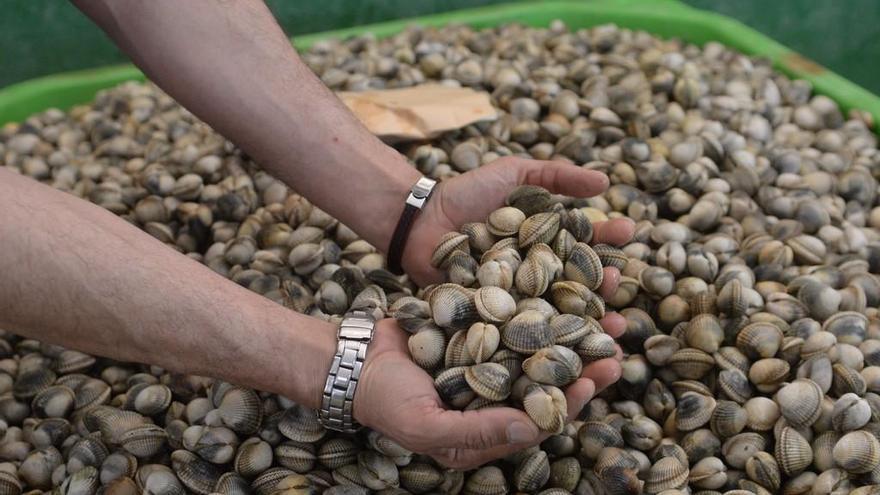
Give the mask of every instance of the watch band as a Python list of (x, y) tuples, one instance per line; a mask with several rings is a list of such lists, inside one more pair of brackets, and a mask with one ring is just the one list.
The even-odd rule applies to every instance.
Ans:
[(353, 416), (353, 400), (366, 356), (368, 346), (372, 339), (375, 325), (375, 321), (371, 315), (363, 311), (357, 310), (345, 315), (338, 332), (338, 346), (324, 387), (321, 407), (318, 413), (319, 422), (327, 429), (348, 433), (357, 432), (360, 428)]
[(401, 264), (403, 252), (407, 241), (409, 232), (417, 214), (423, 207), (429, 198), (437, 181), (422, 176), (415, 184), (412, 188), (406, 200), (404, 209), (393, 234), (388, 251), (388, 267), (391, 272), (398, 275), (403, 275), (403, 270)]

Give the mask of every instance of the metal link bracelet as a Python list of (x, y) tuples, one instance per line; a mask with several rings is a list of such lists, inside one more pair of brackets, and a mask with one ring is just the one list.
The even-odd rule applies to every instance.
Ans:
[(357, 310), (349, 313), (342, 320), (338, 333), (338, 345), (323, 392), (322, 404), (318, 414), (319, 421), (327, 429), (348, 433), (357, 432), (360, 428), (353, 416), (353, 400), (366, 356), (368, 346), (372, 339), (376, 321), (366, 312)]

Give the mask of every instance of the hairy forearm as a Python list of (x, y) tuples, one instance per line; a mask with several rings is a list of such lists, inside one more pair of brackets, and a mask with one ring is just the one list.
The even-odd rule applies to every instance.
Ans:
[(420, 175), (397, 152), (373, 136), (302, 62), (262, 1), (179, 0), (75, 0), (76, 4), (98, 23), (153, 81), (195, 114), (256, 159), (261, 166), (359, 233), (365, 239), (384, 251), (400, 212), (406, 192)]
[(0, 211), (4, 211), (0, 229), (0, 327), (23, 335), (102, 356), (159, 365), (173, 371), (212, 376), (284, 395), (315, 408), (335, 349), (335, 325), (292, 312), (225, 279), (199, 263), (172, 250), (140, 230), (99, 207), (0, 168)]

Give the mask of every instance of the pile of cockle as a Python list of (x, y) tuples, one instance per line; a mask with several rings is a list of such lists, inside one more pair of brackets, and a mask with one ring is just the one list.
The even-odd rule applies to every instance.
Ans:
[[(622, 380), (541, 445), (466, 474), (445, 470), (373, 432), (350, 436), (323, 433), (311, 412), (281, 397), (151, 367), (107, 361), (6, 334), (0, 340), (0, 493), (58, 490), (62, 493), (297, 493), (312, 490), (328, 493), (436, 493), (501, 494), (510, 491), (557, 493), (875, 493), (880, 483), (880, 281), (880, 208), (876, 207), (880, 158), (870, 116), (855, 110), (846, 117), (834, 102), (773, 71), (769, 65), (710, 42), (701, 48), (608, 25), (572, 33), (558, 22), (543, 30), (510, 25), (491, 30), (411, 28), (381, 41), (368, 36), (317, 43), (302, 58), (334, 90), (409, 86), (430, 80), (488, 90), (500, 117), (402, 150), (424, 174), (443, 179), (507, 155), (558, 159), (609, 173), (613, 185), (607, 193), (592, 199), (551, 198), (594, 222), (625, 215), (638, 221), (634, 241), (625, 247), (620, 288), (607, 305), (627, 317)], [(420, 311), (408, 296), (457, 298), (477, 282), (489, 302), (506, 301), (507, 307), (484, 306), (474, 336), (453, 332), (440, 357), (425, 331), (413, 357), (434, 370), (487, 356), (495, 325), (501, 342), (509, 296), (545, 275), (550, 294), (514, 309), (513, 319), (545, 314), (551, 323), (588, 321), (586, 306), (559, 306), (552, 289), (559, 266), (544, 248), (516, 262), (519, 240), (502, 239), (498, 257), (477, 258), (512, 218), (504, 207), (483, 225), (464, 227), (470, 260), (464, 262), (461, 235), (449, 234), (437, 260), (450, 269), (450, 283), (421, 291), (383, 269), (384, 258), (353, 232), (257, 168), (233, 146), (152, 86), (126, 84), (66, 113), (52, 109), (0, 130), (0, 156), (7, 167), (103, 206), (238, 283), (298, 311), (334, 319), (352, 306), (402, 316), (404, 308), (416, 308), (406, 326), (417, 328)], [(483, 407), (494, 401), (471, 394), (484, 365), (446, 396), (457, 407)], [(526, 357), (509, 348), (505, 353), (504, 366)], [(429, 313), (437, 327), (457, 313)], [(518, 276), (519, 271), (549, 265), (558, 269)], [(554, 238), (547, 246), (566, 269)]]
[(445, 403), (454, 408), (471, 409), (504, 405), (509, 397), (517, 402), (540, 428), (559, 435), (566, 423), (567, 405), (562, 388), (579, 378), (584, 364), (617, 355), (614, 340), (603, 332), (597, 320), (605, 316), (605, 301), (595, 293), (604, 280), (604, 267), (625, 268), (628, 259), (622, 250), (602, 243), (592, 247), (593, 227), (587, 213), (578, 208), (568, 210), (560, 203), (552, 201), (550, 192), (538, 186), (520, 186), (509, 195), (506, 206), (491, 212), (486, 222), (465, 223), (461, 232), (446, 233), (433, 253), (432, 265), (446, 269), (449, 282), (425, 289), (422, 300), (412, 297), (399, 298), (391, 308), (401, 327), (413, 333), (408, 342), (412, 359), (428, 372), (436, 372), (435, 385)]

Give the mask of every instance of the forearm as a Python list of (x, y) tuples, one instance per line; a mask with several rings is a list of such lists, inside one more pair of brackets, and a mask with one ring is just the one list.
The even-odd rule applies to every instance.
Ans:
[(285, 395), (315, 408), (335, 349), (335, 326), (284, 308), (225, 279), (199, 263), (164, 246), (154, 238), (99, 207), (14, 174), (0, 166), (0, 208), (4, 219), (0, 224), (0, 328), (101, 356), (159, 365), (173, 371), (218, 377), (229, 381)]
[(77, 0), (76, 4), (99, 24), (153, 81), (195, 114), (255, 158), (261, 166), (381, 249), (386, 248), (407, 191), (420, 175), (397, 152), (373, 136), (302, 62), (262, 1), (172, 0)]

